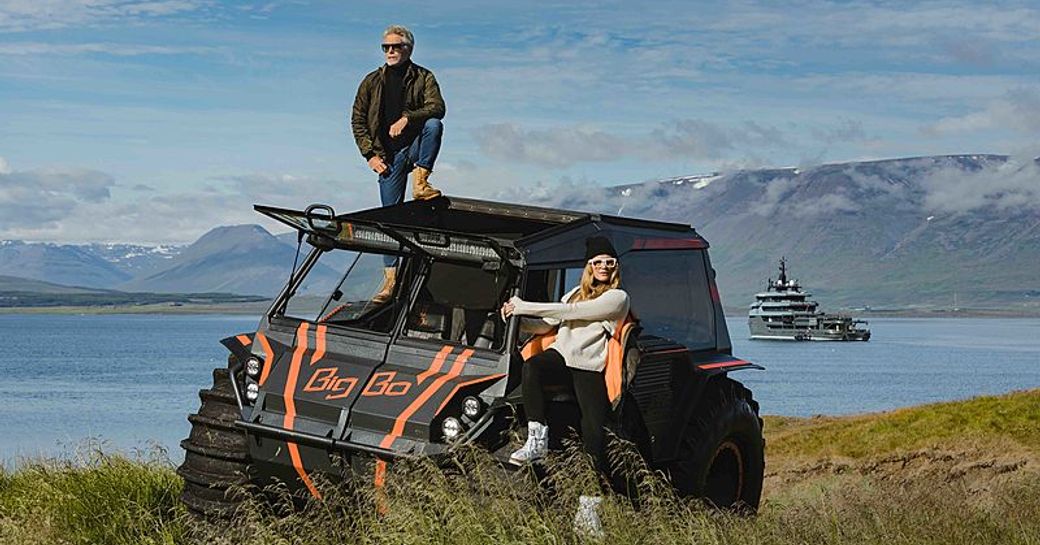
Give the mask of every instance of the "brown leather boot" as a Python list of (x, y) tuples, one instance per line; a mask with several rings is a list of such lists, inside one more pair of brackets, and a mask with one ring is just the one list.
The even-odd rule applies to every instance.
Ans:
[(388, 301), (393, 292), (396, 282), (396, 267), (384, 267), (384, 278), (378, 292), (372, 297), (371, 302), (375, 304), (382, 304)]
[(442, 192), (430, 185), (428, 179), (432, 171), (420, 166), (416, 166), (413, 170), (413, 198), (417, 200), (429, 200), (441, 196)]

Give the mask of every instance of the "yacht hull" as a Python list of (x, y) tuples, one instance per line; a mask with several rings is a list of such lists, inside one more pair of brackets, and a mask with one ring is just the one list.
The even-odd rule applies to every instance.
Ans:
[(772, 326), (759, 319), (749, 319), (750, 338), (757, 340), (781, 340), (804, 341), (867, 341), (870, 337), (870, 330), (852, 329), (844, 331), (834, 331), (822, 328), (804, 327), (797, 328)]

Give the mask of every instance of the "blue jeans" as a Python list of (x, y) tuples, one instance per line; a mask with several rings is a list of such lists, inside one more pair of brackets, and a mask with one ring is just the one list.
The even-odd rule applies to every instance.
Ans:
[[(420, 133), (410, 145), (395, 152), (389, 162), (387, 170), (378, 177), (381, 201), (383, 206), (398, 204), (404, 201), (405, 191), (408, 185), (408, 176), (415, 166), (420, 166), (432, 171), (435, 162), (440, 150), (443, 132), (443, 125), (440, 119), (431, 118), (426, 120)], [(396, 257), (388, 255), (384, 257), (384, 267), (393, 267)]]
[(416, 165), (432, 171), (435, 162), (440, 150), (443, 132), (443, 125), (440, 119), (431, 118), (425, 121), (420, 134), (414, 139), (410, 145), (395, 152), (389, 161), (388, 168), (378, 179), (381, 201), (383, 206), (398, 204), (404, 201), (406, 187), (408, 186), (408, 175)]

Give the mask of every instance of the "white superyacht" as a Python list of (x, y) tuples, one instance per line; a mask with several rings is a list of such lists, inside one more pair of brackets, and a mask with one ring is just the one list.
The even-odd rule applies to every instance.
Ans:
[(755, 294), (756, 300), (750, 307), (749, 316), (749, 326), (752, 339), (801, 340), (826, 341), (867, 341), (870, 337), (870, 331), (866, 327), (867, 321), (853, 319), (851, 316), (840, 314), (828, 314), (817, 309), (818, 304), (810, 298), (811, 294), (803, 291), (796, 280), (787, 279), (786, 259), (780, 258), (780, 277), (775, 281), (769, 279), (766, 291)]

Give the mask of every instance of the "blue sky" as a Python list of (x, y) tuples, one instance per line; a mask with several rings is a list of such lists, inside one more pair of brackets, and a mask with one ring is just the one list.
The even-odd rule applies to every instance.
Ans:
[(386, 24), (405, 23), (417, 36), (413, 60), (435, 71), (447, 102), (445, 145), (432, 181), (450, 194), (490, 198), (578, 185), (601, 186), (735, 169), (953, 153), (1002, 153), (1033, 157), (1040, 154), (1040, 8), (1036, 2), (719, 2), (540, 2), (495, 4), (486, 2), (219, 2), (207, 0), (0, 0), (0, 238), (58, 241), (190, 242), (215, 225), (258, 221), (252, 203), (300, 207), (320, 200), (345, 211), (378, 204), (377, 187), (349, 135), (347, 112), (360, 79), (383, 61), (378, 46)]

